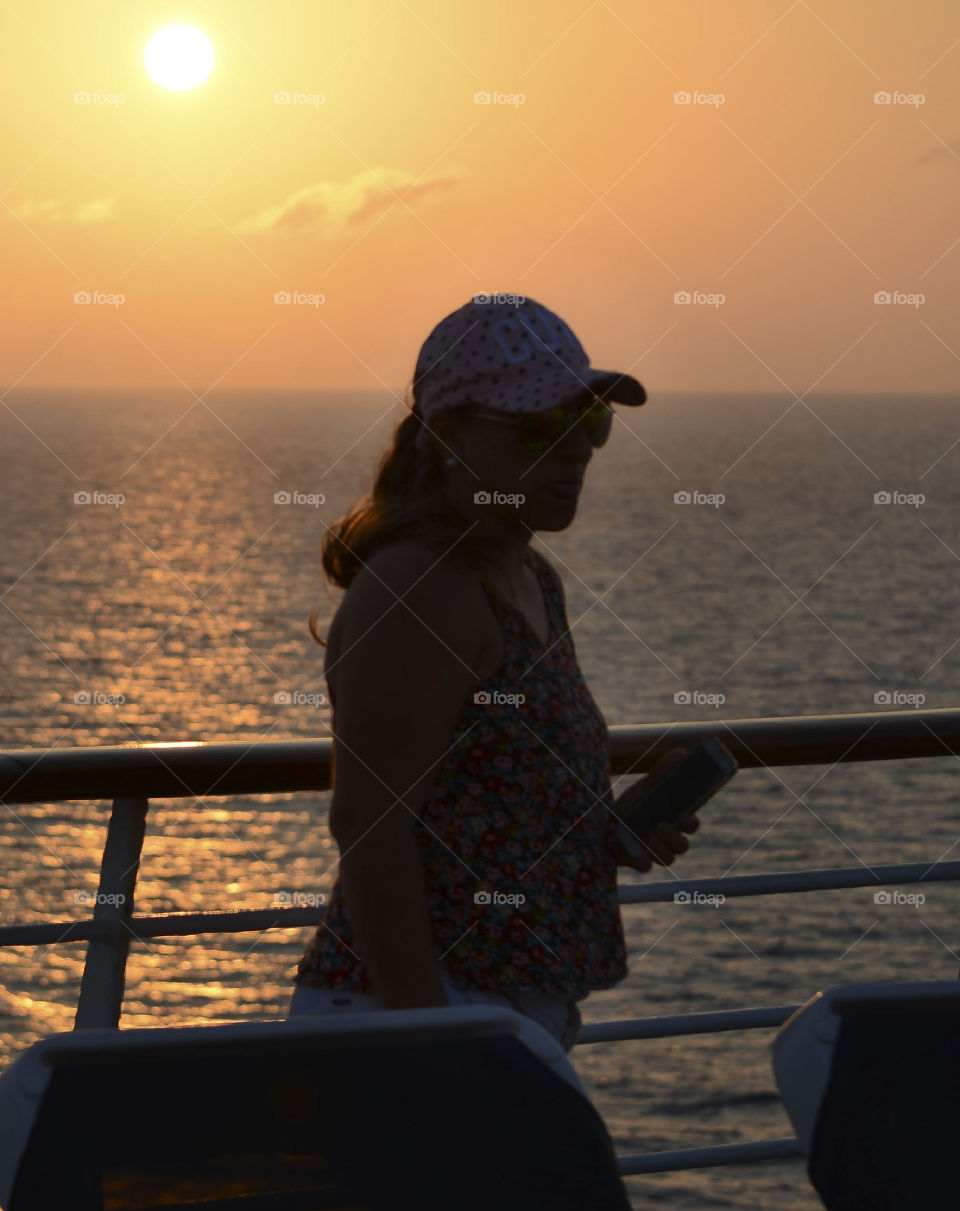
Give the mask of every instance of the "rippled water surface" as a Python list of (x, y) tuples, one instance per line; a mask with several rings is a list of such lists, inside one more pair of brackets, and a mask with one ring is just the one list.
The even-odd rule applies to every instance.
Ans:
[[(960, 414), (952, 397), (663, 397), (638, 410), (620, 409), (610, 442), (595, 454), (574, 524), (534, 540), (561, 573), (580, 666), (609, 724), (875, 711), (874, 693), (922, 696), (924, 707), (955, 707), (960, 653), (958, 622)], [(201, 403), (164, 393), (15, 393), (0, 418), (5, 534), (0, 571), (3, 747), (39, 748), (149, 741), (294, 739), (329, 735), (321, 651), (306, 631), (310, 610), (320, 610), (322, 633), (342, 593), (325, 587), (318, 556), (324, 528), (366, 490), (400, 412), (387, 394), (226, 392)], [(819, 988), (859, 979), (954, 978), (960, 968), (955, 887), (931, 884), (921, 906), (874, 903), (874, 889), (730, 899), (719, 908), (672, 904), (624, 906), (631, 974), (581, 1005), (585, 1020), (803, 1002)], [(958, 858), (957, 759), (745, 770), (707, 807), (692, 848), (667, 871), (621, 878), (647, 880)], [(771, 1075), (769, 1030), (578, 1046), (572, 1056), (620, 1151), (654, 1150), (793, 1135)], [(137, 893), (137, 913), (268, 906), (278, 890), (329, 891), (337, 855), (325, 825), (329, 794), (153, 802)], [(128, 965), (124, 1027), (283, 1016), (310, 929), (134, 944)], [(77, 802), (4, 807), (0, 832), (4, 921), (66, 921), (89, 913), (77, 898), (95, 890), (109, 804)], [(49, 1032), (71, 1029), (85, 946), (75, 943), (1, 952), (0, 1039), (3, 1063)], [(636, 1207), (790, 1209), (819, 1208), (799, 1161), (627, 1179)], [(325, 494), (325, 503), (274, 503), (276, 493)], [(725, 696), (721, 705), (675, 703), (675, 693)], [(925, 497), (922, 503), (874, 503), (877, 491)], [(678, 491), (725, 498), (711, 503), (675, 502)], [(75, 494), (97, 492), (102, 503), (75, 501)]]

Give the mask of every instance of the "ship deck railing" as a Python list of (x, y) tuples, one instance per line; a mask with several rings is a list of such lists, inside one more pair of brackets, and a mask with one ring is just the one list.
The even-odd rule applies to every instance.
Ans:
[[(321, 923), (324, 905), (135, 915), (134, 898), (150, 800), (326, 791), (331, 787), (332, 739), (271, 742), (136, 744), (0, 752), (0, 802), (10, 805), (85, 800), (111, 802), (96, 899), (89, 919), (0, 926), (0, 946), (32, 946), (84, 940), (88, 945), (73, 1029), (118, 1028), (123, 1004), (126, 963), (132, 939), (301, 928)], [(670, 749), (690, 746), (706, 735), (718, 736), (743, 768), (960, 756), (960, 709), (942, 709), (610, 726), (611, 771), (615, 775), (642, 774)], [(721, 894), (725, 897), (790, 894), (830, 889), (960, 880), (960, 860), (775, 872), (756, 875), (682, 879), (619, 886), (620, 904), (676, 901), (677, 895)], [(778, 1027), (800, 1006), (778, 1005), (733, 1010), (624, 1019), (583, 1025), (576, 1045)], [(621, 1176), (801, 1158), (805, 1155), (795, 1136), (616, 1157)]]

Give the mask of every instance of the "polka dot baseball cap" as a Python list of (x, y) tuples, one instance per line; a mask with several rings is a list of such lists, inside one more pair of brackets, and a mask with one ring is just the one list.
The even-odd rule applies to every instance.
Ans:
[[(519, 295), (479, 295), (440, 321), (427, 338), (418, 355), (414, 381), (417, 398), (415, 413), (427, 422), (443, 411), (470, 403), (510, 413), (528, 413), (550, 408), (588, 388), (604, 399), (636, 407), (647, 399), (643, 386), (630, 375), (592, 368), (580, 342), (562, 318), (535, 300)], [(426, 423), (417, 435), (417, 447), (424, 448), (430, 438)]]

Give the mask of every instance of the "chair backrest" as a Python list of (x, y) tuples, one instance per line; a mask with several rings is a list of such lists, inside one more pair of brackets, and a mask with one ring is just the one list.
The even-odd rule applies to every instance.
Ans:
[(784, 1023), (774, 1043), (774, 1069), (783, 1100), (807, 1156), (809, 1178), (828, 1211), (867, 1207), (874, 1211), (911, 1211), (960, 1204), (954, 1155), (958, 1123), (956, 1105), (960, 1076), (960, 983), (954, 981), (841, 985), (819, 995)]
[(359, 1211), (415, 1206), (424, 1211), (496, 1207), (500, 1211), (541, 1206), (629, 1211), (610, 1136), (591, 1103), (537, 1058), (519, 1039), (514, 1011), (492, 1005), (323, 1016), (233, 1026), (73, 1032), (36, 1043), (0, 1080), (0, 1105), (11, 1111), (18, 1095), (25, 1111), (33, 1110), (32, 1125), (10, 1182), (6, 1211), (98, 1211), (105, 1206), (132, 1211), (158, 1206), (283, 1211), (347, 1208)]

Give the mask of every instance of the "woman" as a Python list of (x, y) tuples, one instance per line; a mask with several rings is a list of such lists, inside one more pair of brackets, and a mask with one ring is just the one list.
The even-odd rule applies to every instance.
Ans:
[(615, 836), (618, 820), (683, 754), (670, 752), (613, 806), (606, 724), (582, 677), (568, 630), (562, 582), (551, 564), (529, 546), (534, 530), (561, 531), (572, 522), (586, 466), (612, 427), (611, 400), (634, 406), (644, 403), (645, 390), (633, 377), (593, 369), (577, 338), (560, 318), (532, 299), (503, 303), (479, 297), (440, 321), (420, 350), (412, 385), (412, 405), (379, 469), (373, 492), (336, 523), (323, 542), (323, 566), (334, 583), (349, 589), (331, 625), (324, 668), (333, 709), (334, 781), (329, 827), (340, 848), (340, 868), (326, 913), (298, 967), (291, 1013), (490, 1002), (510, 1005), (541, 1024), (569, 1052), (580, 1028), (577, 1000), (623, 980), (628, 970), (616, 883), (617, 862), (643, 870), (672, 862), (700, 823), (693, 815), (643, 836), (651, 856), (632, 864)]

